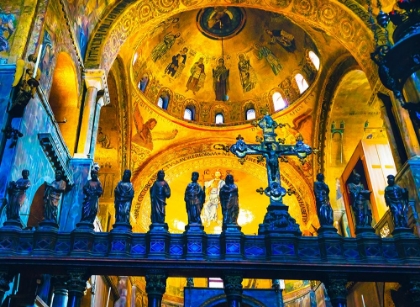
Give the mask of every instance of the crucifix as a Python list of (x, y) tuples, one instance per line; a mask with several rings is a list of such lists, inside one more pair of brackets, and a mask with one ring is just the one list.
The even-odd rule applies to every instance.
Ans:
[(268, 114), (256, 123), (263, 131), (263, 138), (257, 137), (258, 144), (246, 144), (240, 134), (237, 138), (237, 142), (230, 147), (230, 151), (238, 157), (239, 157), (242, 164), (246, 155), (259, 155), (258, 160), (261, 161), (265, 159), (266, 163), (268, 182), (268, 187), (261, 191), (270, 198), (270, 202), (263, 224), (260, 223), (259, 234), (272, 233), (282, 233), (301, 234), (298, 225), (288, 212), (288, 206), (284, 205), (283, 198), (288, 192), (281, 184), (279, 160), (287, 161), (286, 156), (297, 156), (303, 164), (305, 162), (305, 158), (313, 152), (312, 148), (303, 142), (303, 138), (299, 135), (296, 140), (296, 144), (292, 145), (285, 145), (283, 139), (276, 140), (275, 128), (284, 126), (274, 121)]

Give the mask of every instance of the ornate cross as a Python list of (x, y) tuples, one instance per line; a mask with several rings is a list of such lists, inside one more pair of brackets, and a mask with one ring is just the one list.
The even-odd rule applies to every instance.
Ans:
[(240, 134), (237, 138), (237, 142), (230, 147), (230, 151), (238, 157), (239, 157), (242, 164), (246, 155), (260, 155), (259, 161), (266, 160), (266, 164), (268, 180), (268, 187), (263, 190), (266, 195), (270, 197), (270, 204), (264, 220), (264, 224), (268, 223), (270, 229), (275, 229), (277, 230), (285, 228), (293, 228), (293, 233), (300, 232), (298, 226), (292, 217), (287, 213), (288, 207), (284, 205), (282, 199), (287, 193), (286, 189), (281, 185), (280, 174), (279, 159), (286, 160), (286, 156), (297, 156), (303, 164), (304, 159), (313, 152), (312, 148), (303, 142), (303, 138), (298, 136), (294, 145), (284, 145), (284, 140), (280, 139), (276, 140), (275, 128), (285, 126), (274, 121), (269, 115), (265, 115), (257, 124), (263, 131), (263, 138), (257, 137), (258, 144), (246, 144)]

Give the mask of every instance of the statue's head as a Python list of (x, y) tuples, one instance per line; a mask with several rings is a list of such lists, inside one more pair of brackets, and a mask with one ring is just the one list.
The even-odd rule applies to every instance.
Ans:
[(220, 171), (216, 171), (214, 175), (214, 176), (216, 179), (220, 179), (221, 177), (221, 172)]
[(353, 174), (353, 181), (355, 184), (359, 184), (361, 182), (361, 178), (360, 174), (359, 174), (355, 172)]
[(318, 173), (316, 177), (317, 181), (323, 182), (325, 178), (323, 173)]
[(55, 173), (55, 177), (56, 181), (62, 180), (63, 176), (63, 174), (61, 170), (57, 170)]
[(98, 171), (96, 169), (92, 169), (91, 172), (91, 178), (93, 181), (97, 181), (98, 177)]
[(29, 175), (29, 170), (25, 169), (23, 170), (22, 171), (22, 176), (24, 179), (28, 179)]
[(234, 183), (234, 179), (233, 175), (229, 174), (228, 174), (225, 179), (226, 184), (232, 184)]
[(157, 179), (160, 181), (164, 180), (165, 174), (163, 170), (159, 170), (157, 174)]
[(389, 185), (394, 185), (395, 181), (395, 176), (393, 175), (388, 175), (387, 177), (387, 181)]
[(124, 182), (129, 182), (131, 178), (131, 171), (127, 169), (126, 169), (123, 174), (123, 177), (122, 178)]
[(199, 173), (197, 172), (192, 172), (192, 181), (195, 182), (197, 181), (199, 177)]

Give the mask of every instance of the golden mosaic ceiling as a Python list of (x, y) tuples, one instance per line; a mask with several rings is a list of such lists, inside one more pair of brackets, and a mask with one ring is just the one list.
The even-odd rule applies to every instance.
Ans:
[(283, 15), (255, 9), (245, 9), (234, 7), (214, 7), (205, 9), (189, 11), (175, 15), (163, 21), (153, 28), (147, 37), (140, 42), (133, 59), (133, 71), (139, 90), (143, 92), (152, 104), (158, 104), (158, 100), (162, 99), (162, 107), (176, 117), (183, 118), (185, 108), (191, 107), (195, 114), (194, 119), (197, 123), (212, 124), (216, 113), (224, 113), (226, 124), (246, 121), (245, 114), (248, 108), (256, 109), (258, 115), (275, 112), (271, 97), (276, 91), (282, 95), (284, 102), (280, 109), (286, 108), (301, 96), (298, 83), (294, 77), (300, 73), (309, 85), (313, 83), (318, 71), (309, 57), (309, 50), (318, 55), (317, 47), (309, 35)]

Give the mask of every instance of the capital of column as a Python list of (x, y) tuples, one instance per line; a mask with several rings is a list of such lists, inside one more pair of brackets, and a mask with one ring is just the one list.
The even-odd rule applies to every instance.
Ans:
[(331, 276), (325, 281), (324, 282), (326, 288), (332, 304), (335, 307), (342, 307), (346, 306), (348, 292), (346, 286), (348, 281), (346, 280), (348, 279), (343, 276)]
[(225, 274), (222, 278), (224, 285), (225, 294), (229, 297), (230, 296), (241, 296), (242, 294), (243, 288), (242, 284), (243, 278), (242, 274), (239, 272), (232, 272), (228, 274)]
[(0, 291), (4, 292), (8, 291), (10, 287), (9, 286), (10, 281), (11, 283), (12, 278), (11, 274), (5, 269), (1, 269), (0, 267)]
[(88, 278), (88, 276), (86, 270), (82, 269), (78, 270), (72, 270), (68, 272), (67, 283), (68, 292), (71, 293), (76, 296), (81, 297), (84, 295), (84, 291), (86, 290), (86, 282)]
[(166, 285), (167, 275), (165, 271), (161, 270), (150, 270), (146, 275), (146, 291), (148, 295), (154, 295), (161, 296), (165, 293), (166, 289)]
[(101, 69), (86, 69), (83, 76), (85, 81), (86, 87), (88, 88), (92, 87), (96, 89), (97, 89), (97, 91), (103, 90), (103, 95), (101, 103), (104, 105), (108, 105), (110, 102), (109, 89), (108, 91), (107, 78), (105, 72), (105, 70)]

